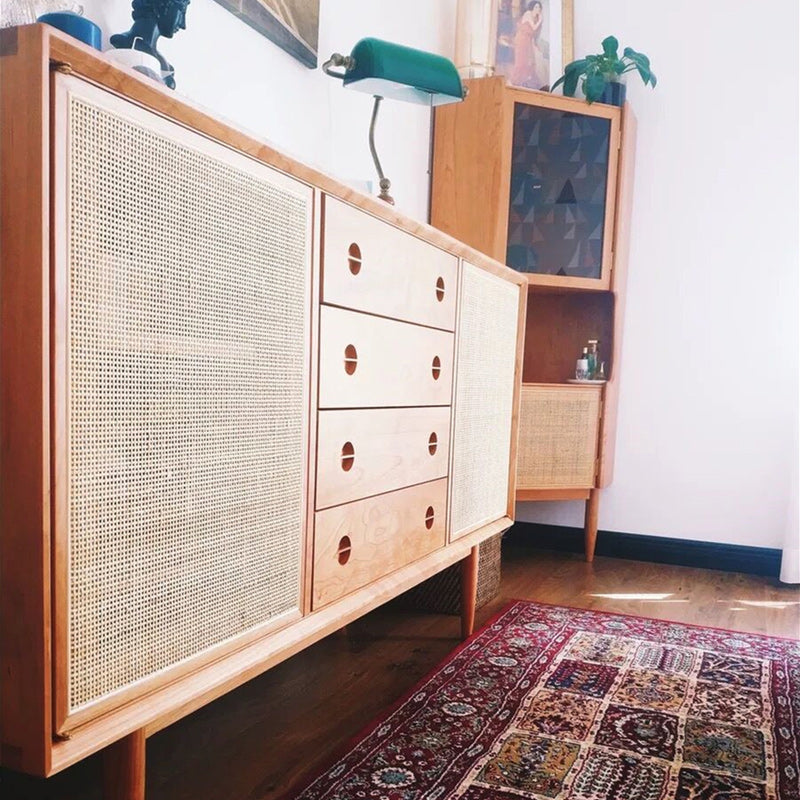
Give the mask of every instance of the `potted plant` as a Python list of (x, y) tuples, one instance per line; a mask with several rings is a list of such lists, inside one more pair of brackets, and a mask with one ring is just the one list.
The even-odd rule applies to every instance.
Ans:
[(603, 54), (590, 55), (572, 62), (565, 67), (564, 74), (553, 85), (551, 91), (563, 83), (563, 95), (574, 97), (579, 82), (588, 103), (599, 101), (619, 106), (623, 105), (625, 98), (625, 85), (621, 81), (622, 75), (633, 70), (637, 71), (646, 85), (656, 86), (657, 80), (655, 74), (651, 71), (649, 57), (628, 47), (625, 48), (621, 59), (618, 54), (619, 42), (614, 36), (608, 36), (602, 41)]

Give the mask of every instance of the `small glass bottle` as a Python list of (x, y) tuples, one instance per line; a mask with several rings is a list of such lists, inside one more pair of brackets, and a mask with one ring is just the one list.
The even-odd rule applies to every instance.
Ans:
[(589, 379), (595, 379), (599, 363), (598, 356), (598, 340), (588, 340)]
[(579, 380), (587, 380), (589, 377), (589, 369), (588, 348), (584, 347), (580, 356), (576, 363), (575, 379)]

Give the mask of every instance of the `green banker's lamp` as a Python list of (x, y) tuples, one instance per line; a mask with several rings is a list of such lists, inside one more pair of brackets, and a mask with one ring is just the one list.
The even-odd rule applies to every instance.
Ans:
[[(380, 104), (384, 97), (425, 105), (430, 107), (462, 101), (466, 94), (454, 64), (445, 57), (374, 38), (364, 38), (357, 43), (348, 57), (335, 52), (322, 66), (326, 74), (342, 80), (344, 86), (372, 94), (374, 102), (369, 132), (370, 151), (379, 177), (380, 192), (379, 198), (391, 204), (395, 203), (389, 193), (390, 181), (383, 173), (374, 142), (375, 127)], [(332, 68), (343, 68), (340, 73)]]

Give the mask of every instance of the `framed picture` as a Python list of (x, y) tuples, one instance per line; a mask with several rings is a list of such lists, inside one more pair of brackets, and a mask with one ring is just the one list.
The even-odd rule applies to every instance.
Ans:
[(217, 0), (218, 3), (233, 13), (249, 25), (310, 68), (316, 68), (318, 62), (319, 0)]
[(495, 72), (506, 76), (511, 85), (547, 91), (562, 74), (564, 66), (573, 60), (573, 0), (497, 0), (497, 12), (495, 48)]

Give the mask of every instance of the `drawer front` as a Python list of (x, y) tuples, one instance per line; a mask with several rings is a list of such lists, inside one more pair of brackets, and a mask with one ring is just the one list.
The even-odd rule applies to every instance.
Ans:
[(447, 476), (449, 449), (450, 407), (428, 408), (353, 410), (329, 410), (320, 412), (318, 430), (316, 508), (320, 509)]
[(449, 333), (330, 307), (321, 307), (319, 382), (319, 408), (347, 408), (440, 405), (451, 405), (454, 335)]
[(453, 331), (455, 324), (458, 261), (456, 257), (385, 222), (330, 197), (326, 197), (322, 278), (322, 298), (323, 302)]
[(601, 396), (601, 387), (522, 385), (517, 476), (517, 489), (592, 488), (595, 484), (595, 472)]
[(447, 479), (435, 481), (317, 512), (315, 516), (313, 608), (318, 609), (339, 598), (431, 553), (445, 544)]

